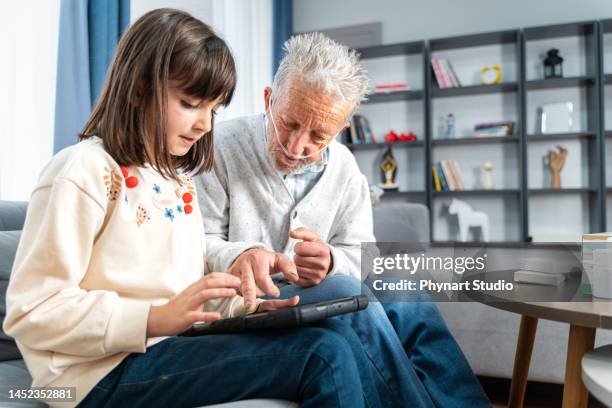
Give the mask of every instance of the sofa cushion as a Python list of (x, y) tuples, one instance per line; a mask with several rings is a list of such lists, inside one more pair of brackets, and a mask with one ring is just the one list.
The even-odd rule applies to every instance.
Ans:
[(373, 208), (374, 235), (378, 243), (378, 247), (382, 254), (407, 253), (414, 253), (426, 251), (428, 248), (430, 238), (429, 219), (429, 211), (426, 206), (418, 203), (412, 203), (400, 201), (383, 201)]
[(6, 291), (19, 240), (21, 235), (21, 231), (0, 231), (0, 361), (20, 359), (21, 356), (13, 339), (9, 337), (3, 332), (2, 327), (6, 313)]
[(42, 402), (11, 399), (9, 394), (10, 390), (28, 389), (31, 385), (32, 380), (23, 360), (17, 360), (13, 361), (8, 361), (0, 362), (0, 407), (29, 408), (41, 408), (49, 406)]

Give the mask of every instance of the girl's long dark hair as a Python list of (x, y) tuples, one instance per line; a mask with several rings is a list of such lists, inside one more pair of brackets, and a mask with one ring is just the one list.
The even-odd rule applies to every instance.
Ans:
[(97, 103), (79, 136), (80, 140), (96, 136), (102, 137), (105, 149), (121, 165), (142, 165), (149, 162), (164, 176), (176, 179), (176, 168), (197, 174), (212, 169), (214, 156), (213, 141), (213, 124), (210, 132), (199, 140), (185, 156), (172, 156), (166, 146), (167, 93), (170, 80), (178, 84), (178, 88), (188, 95), (206, 100), (215, 100), (220, 97), (223, 105), (229, 104), (233, 95), (237, 80), (234, 60), (225, 42), (214, 33), (210, 27), (185, 12), (172, 9), (158, 9), (145, 14), (134, 23), (121, 38)]

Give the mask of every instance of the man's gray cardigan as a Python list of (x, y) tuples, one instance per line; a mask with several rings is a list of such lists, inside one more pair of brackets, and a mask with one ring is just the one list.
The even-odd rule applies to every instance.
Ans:
[(290, 257), (296, 241), (288, 238), (288, 231), (301, 226), (314, 231), (331, 249), (333, 260), (332, 273), (349, 274), (361, 280), (360, 265), (361, 242), (373, 242), (372, 208), (367, 180), (358, 167), (354, 157), (346, 147), (335, 140), (329, 146), (329, 156), (327, 165), (322, 176), (302, 200), (296, 203), (273, 164), (267, 150), (263, 114), (224, 122), (216, 126), (214, 133), (215, 154), (214, 171), (198, 176), (196, 180), (199, 193), (199, 204), (203, 215), (207, 249), (207, 271), (225, 271), (242, 252), (251, 247), (261, 246), (273, 251), (287, 253)]

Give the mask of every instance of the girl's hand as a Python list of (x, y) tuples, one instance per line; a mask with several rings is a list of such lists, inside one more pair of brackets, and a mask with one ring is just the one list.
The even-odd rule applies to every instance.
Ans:
[(286, 308), (296, 306), (299, 302), (299, 297), (300, 296), (296, 295), (292, 297), (284, 300), (268, 300), (260, 303), (256, 309), (255, 313), (274, 310)]
[(179, 334), (191, 327), (195, 322), (202, 321), (208, 322), (220, 319), (220, 314), (216, 312), (202, 312), (202, 304), (210, 300), (235, 296), (241, 282), (238, 277), (225, 273), (214, 272), (206, 275), (186, 288), (167, 303), (160, 306), (152, 306), (149, 313), (147, 325), (147, 337), (172, 336)]

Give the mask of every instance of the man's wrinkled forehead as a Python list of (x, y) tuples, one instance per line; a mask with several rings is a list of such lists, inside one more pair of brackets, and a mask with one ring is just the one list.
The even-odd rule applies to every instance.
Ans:
[(291, 80), (286, 83), (282, 90), (277, 95), (273, 96), (273, 102), (278, 108), (280, 112), (284, 115), (292, 116), (294, 120), (299, 120), (307, 122), (328, 123), (343, 122), (347, 120), (355, 104), (344, 100), (335, 95), (331, 95), (319, 88), (299, 80)]

